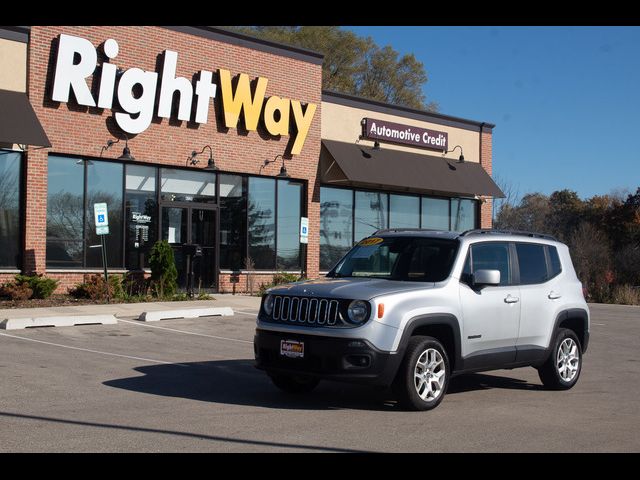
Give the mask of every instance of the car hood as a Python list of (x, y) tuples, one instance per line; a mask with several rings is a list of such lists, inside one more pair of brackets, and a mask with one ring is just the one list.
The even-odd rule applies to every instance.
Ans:
[(350, 278), (326, 278), (299, 282), (283, 285), (279, 285), (268, 290), (268, 293), (295, 296), (308, 296), (368, 300), (379, 295), (396, 293), (433, 288), (435, 283), (398, 281), (381, 279), (349, 277)]

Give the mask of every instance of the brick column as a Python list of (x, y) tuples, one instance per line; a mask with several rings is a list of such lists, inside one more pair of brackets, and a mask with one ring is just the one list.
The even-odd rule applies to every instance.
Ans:
[(47, 149), (29, 151), (26, 155), (26, 178), (24, 251), (23, 272), (30, 272), (45, 273), (46, 241), (47, 182)]
[[(492, 175), (492, 132), (481, 132), (481, 142), (480, 161), (481, 165), (490, 176)], [(492, 228), (492, 211), (493, 199), (489, 198), (480, 207), (480, 228)]]

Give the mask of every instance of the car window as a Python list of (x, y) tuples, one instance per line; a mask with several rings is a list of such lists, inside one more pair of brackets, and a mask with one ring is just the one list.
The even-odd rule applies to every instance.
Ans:
[(544, 250), (544, 245), (525, 243), (516, 243), (516, 251), (517, 253), (521, 284), (530, 284), (543, 283), (549, 279)]
[(550, 278), (554, 277), (559, 274), (562, 270), (557, 248), (552, 246), (547, 246), (550, 260), (550, 268), (551, 266)]
[(446, 279), (450, 273), (459, 245), (458, 241), (420, 237), (369, 237), (361, 241), (349, 251), (347, 255), (328, 273), (328, 277), (363, 277), (407, 281), (437, 282)]
[(509, 243), (505, 242), (491, 242), (487, 243), (476, 244), (472, 245), (472, 272), (483, 269), (494, 270), (499, 270), (501, 275), (500, 285), (508, 285), (512, 283), (511, 278), (511, 271), (509, 259)]

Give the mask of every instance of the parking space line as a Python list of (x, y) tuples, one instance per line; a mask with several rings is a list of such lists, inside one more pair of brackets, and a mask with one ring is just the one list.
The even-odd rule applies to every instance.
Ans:
[(183, 364), (174, 362), (170, 362), (158, 360), (132, 356), (94, 350), (48, 342), (40, 340), (2, 333), (0, 335), (3, 336), (28, 341), (64, 348), (81, 351), (124, 358), (143, 361), (160, 364), (175, 365), (188, 368), (190, 366)]
[(246, 315), (257, 315), (258, 313), (258, 311), (254, 312), (246, 312), (244, 311), (234, 310), (234, 313), (238, 313)]
[(242, 343), (249, 344), (253, 344), (253, 342), (249, 341), (231, 338), (211, 335), (204, 334), (192, 332), (170, 328), (153, 325), (149, 325), (147, 322), (143, 323), (121, 319), (118, 319), (118, 322), (122, 322), (139, 326), (144, 327), (153, 328), (175, 332), (185, 334), (217, 339), (226, 340)]

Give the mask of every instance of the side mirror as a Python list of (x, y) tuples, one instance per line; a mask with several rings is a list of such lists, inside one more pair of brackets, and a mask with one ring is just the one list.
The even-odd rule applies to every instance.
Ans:
[(472, 282), (473, 286), (481, 287), (488, 286), (495, 286), (500, 285), (501, 275), (499, 270), (488, 270), (482, 269), (476, 271), (472, 276)]

